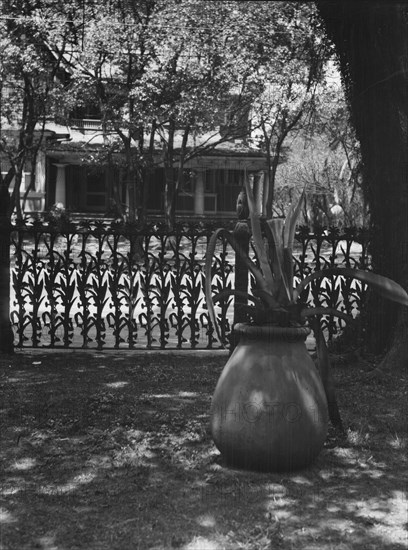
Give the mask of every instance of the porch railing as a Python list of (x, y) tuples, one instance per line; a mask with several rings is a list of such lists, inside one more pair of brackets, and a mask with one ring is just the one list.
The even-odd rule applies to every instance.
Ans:
[(95, 131), (96, 130), (100, 130), (102, 126), (101, 120), (99, 119), (73, 119), (71, 122), (71, 126), (76, 129), (84, 131), (89, 130)]

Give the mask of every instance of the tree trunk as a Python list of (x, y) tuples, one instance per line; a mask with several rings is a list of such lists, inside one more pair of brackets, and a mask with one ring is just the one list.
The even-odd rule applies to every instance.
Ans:
[(175, 219), (175, 201), (176, 189), (175, 172), (174, 168), (170, 167), (165, 167), (165, 182), (164, 205), (164, 213), (166, 226), (169, 231), (171, 231), (174, 229)]
[[(393, 279), (407, 289), (408, 285), (408, 99), (408, 4), (362, 0), (353, 2), (321, 0), (316, 3), (325, 23), (329, 37), (335, 44), (357, 135), (360, 141), (364, 170), (363, 188), (370, 208), (371, 218), (371, 252), (374, 271)], [(371, 296), (368, 303), (366, 342), (371, 352), (380, 353), (390, 350), (383, 365), (404, 366), (408, 364), (407, 345), (407, 315), (396, 304)]]
[(10, 203), (8, 186), (0, 181), (0, 353), (12, 353), (14, 348), (13, 343), (14, 338), (11, 326), (10, 317), (10, 223), (8, 213), (9, 201)]
[(137, 213), (136, 202), (136, 184), (133, 171), (127, 168), (126, 173), (126, 186), (128, 194), (128, 198), (129, 202), (128, 209), (129, 214), (128, 215), (129, 221), (135, 223), (137, 220), (137, 216), (136, 211)]
[(164, 215), (166, 227), (170, 231), (174, 230), (175, 220), (175, 204), (176, 182), (176, 177), (173, 162), (173, 151), (175, 128), (174, 121), (172, 120), (169, 127), (167, 150), (165, 151), (164, 160), (165, 185), (164, 196)]

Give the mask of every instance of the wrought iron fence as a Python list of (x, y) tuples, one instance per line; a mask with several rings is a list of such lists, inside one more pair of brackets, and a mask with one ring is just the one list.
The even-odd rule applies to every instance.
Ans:
[[(140, 231), (130, 224), (105, 223), (96, 220), (77, 223), (45, 224), (39, 221), (13, 226), (11, 237), (12, 287), (11, 314), (16, 346), (21, 347), (145, 349), (212, 349), (220, 347), (209, 319), (204, 296), (204, 266), (207, 243), (215, 227), (212, 223), (180, 223), (170, 234), (160, 223), (152, 224)], [(318, 229), (311, 234), (307, 228), (301, 228), (296, 235), (295, 276), (299, 279), (317, 269), (337, 265), (360, 267), (368, 267), (367, 235), (364, 231), (352, 228), (343, 231)], [(337, 307), (353, 315), (360, 308), (366, 290), (362, 284), (339, 277), (328, 277), (322, 282), (312, 282), (306, 299), (315, 305)], [(226, 242), (220, 241), (216, 254), (211, 282), (215, 293), (223, 288), (234, 287), (234, 253)], [(217, 307), (222, 336), (225, 341), (232, 327), (233, 298)], [(325, 320), (329, 338), (338, 331), (340, 322)]]

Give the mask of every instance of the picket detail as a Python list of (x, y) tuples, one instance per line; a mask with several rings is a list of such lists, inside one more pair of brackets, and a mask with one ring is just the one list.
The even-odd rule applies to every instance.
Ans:
[[(204, 298), (204, 266), (207, 243), (218, 222), (179, 222), (170, 233), (161, 222), (152, 222), (139, 231), (134, 224), (102, 220), (55, 223), (33, 220), (13, 224), (11, 235), (11, 319), (17, 348), (31, 348), (164, 349), (219, 349), (221, 345), (210, 322)], [(299, 280), (315, 270), (335, 266), (369, 268), (368, 232), (358, 228), (314, 228), (300, 227), (296, 235), (295, 260), (295, 278)], [(366, 287), (359, 282), (339, 277), (329, 277), (323, 281), (314, 281), (304, 299), (315, 306), (337, 307), (354, 316), (360, 309), (366, 293)], [(235, 256), (227, 242), (220, 241), (212, 273), (214, 294), (227, 287), (234, 288)], [(223, 342), (228, 342), (234, 318), (233, 306), (234, 298), (216, 306)], [(324, 327), (330, 339), (336, 334), (342, 326), (342, 320), (326, 318)], [(228, 228), (233, 229), (235, 222), (227, 222)]]

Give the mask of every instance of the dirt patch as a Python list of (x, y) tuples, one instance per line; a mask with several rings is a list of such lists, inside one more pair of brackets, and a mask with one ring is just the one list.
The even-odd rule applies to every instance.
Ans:
[(291, 474), (263, 474), (226, 468), (207, 431), (210, 398), (226, 359), (225, 355), (118, 353), (34, 353), (26, 352), (0, 359), (1, 393), (1, 468), (0, 549), (87, 550), (169, 549), (202, 550), (325, 549), (407, 549), (407, 379), (399, 377), (365, 381), (365, 367), (337, 360), (335, 372), (339, 404), (348, 433), (343, 438), (331, 432), (324, 450), (311, 468)]

